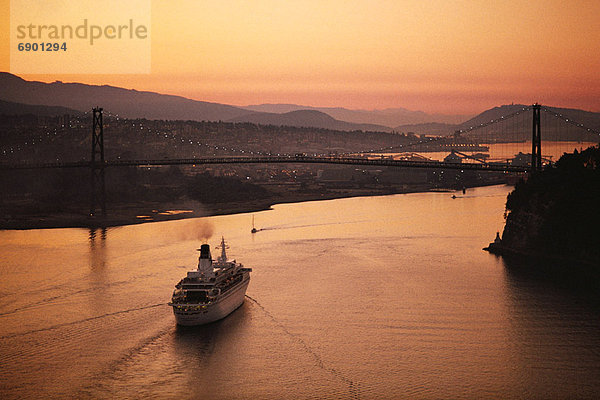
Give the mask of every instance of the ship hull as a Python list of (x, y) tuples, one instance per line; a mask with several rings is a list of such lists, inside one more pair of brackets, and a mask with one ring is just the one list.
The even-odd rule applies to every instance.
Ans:
[(188, 326), (194, 326), (207, 324), (224, 318), (242, 305), (245, 297), (246, 290), (248, 286), (250, 278), (248, 277), (237, 286), (221, 296), (214, 302), (208, 305), (196, 304), (172, 304), (177, 325)]

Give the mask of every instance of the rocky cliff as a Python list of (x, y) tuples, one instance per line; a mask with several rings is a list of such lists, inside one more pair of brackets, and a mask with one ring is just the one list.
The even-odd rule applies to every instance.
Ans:
[(499, 248), (499, 252), (514, 252), (536, 257), (547, 257), (573, 260), (600, 266), (600, 168), (600, 148), (592, 147), (584, 151), (566, 154), (552, 167), (532, 176), (526, 181), (519, 182), (507, 198), (506, 209), (506, 223)]

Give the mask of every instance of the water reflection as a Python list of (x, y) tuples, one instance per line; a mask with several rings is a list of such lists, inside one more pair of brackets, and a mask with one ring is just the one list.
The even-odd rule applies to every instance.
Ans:
[(536, 285), (551, 287), (557, 290), (564, 296), (572, 296), (594, 302), (600, 302), (600, 274), (591, 267), (576, 262), (558, 261), (543, 261), (527, 260), (511, 257), (500, 257), (504, 266), (506, 276), (511, 285), (517, 287), (522, 284), (534, 283)]
[[(107, 235), (107, 228), (103, 227), (104, 228), (90, 228), (89, 231), (88, 239), (91, 247), (95, 247), (96, 246), (96, 242), (98, 239), (102, 245), (106, 241)], [(100, 233), (98, 236), (98, 232)]]
[(209, 357), (213, 353), (215, 346), (215, 339), (221, 329), (222, 320), (210, 324), (196, 327), (176, 326), (174, 340), (175, 350), (179, 358), (183, 359), (185, 363), (197, 365), (200, 359)]
[(88, 237), (90, 253), (90, 267), (92, 271), (96, 271), (105, 269), (106, 263), (106, 250), (107, 228), (90, 228)]
[[(224, 388), (234, 388), (236, 381), (245, 381), (250, 379), (244, 369), (239, 367), (240, 358), (244, 359), (244, 349), (248, 344), (244, 339), (247, 334), (243, 333), (248, 330), (249, 316), (249, 305), (244, 304), (226, 318), (207, 325), (191, 327), (176, 326), (173, 340), (173, 357), (176, 361), (177, 369), (185, 371), (186, 386), (195, 388), (195, 398), (223, 398), (224, 392), (235, 398), (234, 391), (224, 390)], [(241, 379), (233, 377), (239, 374), (244, 375)]]
[(241, 307), (236, 310), (226, 318), (206, 325), (188, 327), (184, 326), (176, 325), (174, 338), (175, 350), (179, 358), (198, 361), (213, 354), (216, 339), (230, 345), (232, 340), (234, 345), (236, 340), (241, 339), (240, 335), (240, 331), (243, 327), (244, 321), (248, 320), (249, 306), (244, 303)]
[(588, 362), (590, 352), (596, 352), (600, 345), (600, 320), (598, 288), (598, 282), (588, 279), (585, 274), (573, 273), (574, 265), (542, 265), (521, 260), (503, 259), (507, 292), (506, 303), (509, 314), (509, 345), (512, 349), (513, 363), (516, 372), (514, 381), (516, 392), (534, 394), (546, 398), (592, 398), (597, 390), (594, 386), (600, 373), (600, 366), (592, 362)]

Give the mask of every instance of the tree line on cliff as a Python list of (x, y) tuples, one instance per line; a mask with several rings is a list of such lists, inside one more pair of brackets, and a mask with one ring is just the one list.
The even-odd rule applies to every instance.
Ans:
[(542, 254), (578, 260), (600, 265), (600, 168), (600, 149), (592, 146), (586, 150), (563, 155), (555, 166), (546, 168), (541, 172), (533, 175), (526, 181), (519, 182), (508, 196), (506, 204), (506, 224), (501, 243), (508, 249), (531, 254)]

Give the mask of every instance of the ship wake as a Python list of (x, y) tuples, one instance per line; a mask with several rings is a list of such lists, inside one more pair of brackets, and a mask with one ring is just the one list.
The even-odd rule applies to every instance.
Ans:
[(288, 336), (301, 347), (302, 347), (304, 351), (312, 357), (317, 367), (330, 374), (347, 385), (352, 399), (360, 399), (357, 382), (356, 383), (341, 372), (335, 368), (326, 365), (319, 354), (317, 353), (301, 338), (289, 331), (286, 326), (277, 320), (265, 307), (252, 297), (246, 294), (246, 298), (250, 300), (254, 304), (261, 309), (264, 314)]
[(140, 307), (117, 311), (83, 319), (60, 324), (53, 325), (48, 327), (41, 328), (13, 334), (2, 336), (0, 336), (0, 339), (8, 339), (32, 334), (47, 331), (53, 330), (68, 326), (76, 325), (112, 316), (129, 313), (142, 310), (154, 308), (162, 306), (167, 305), (167, 303), (159, 303), (156, 304)]
[(360, 221), (337, 222), (325, 223), (306, 224), (300, 225), (291, 225), (287, 224), (267, 227), (262, 228), (256, 230), (259, 231), (277, 230), (292, 229), (321, 226), (342, 225), (369, 222), (366, 220), (362, 220)]

